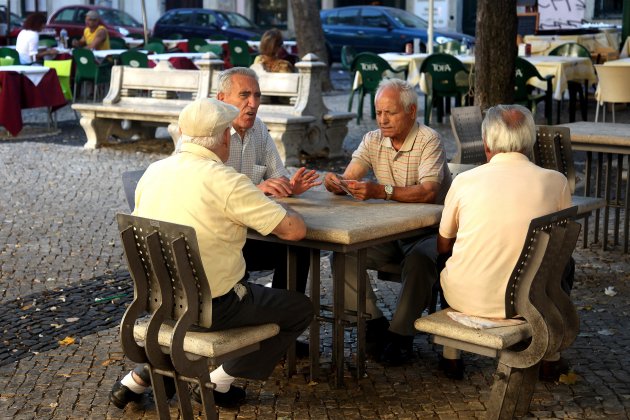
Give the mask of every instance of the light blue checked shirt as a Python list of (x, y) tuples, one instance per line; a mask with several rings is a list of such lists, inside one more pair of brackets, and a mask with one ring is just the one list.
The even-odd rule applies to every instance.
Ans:
[(234, 128), (231, 128), (230, 149), (229, 157), (225, 164), (232, 167), (238, 172), (243, 174), (250, 178), (252, 182), (256, 185), (267, 179), (280, 177), (284, 176), (290, 179), (290, 174), (284, 166), (274, 142), (270, 135), (266, 126), (259, 118), (256, 118), (254, 125), (246, 132), (244, 140), (241, 138)]

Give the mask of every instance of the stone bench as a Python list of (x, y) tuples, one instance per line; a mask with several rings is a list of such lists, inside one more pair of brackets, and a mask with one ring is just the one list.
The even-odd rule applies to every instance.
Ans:
[(178, 137), (176, 125), (180, 111), (196, 97), (207, 97), (210, 93), (212, 74), (222, 69), (222, 60), (210, 60), (206, 70), (173, 70), (166, 61), (153, 68), (136, 68), (125, 66), (113, 66), (109, 91), (102, 103), (75, 103), (71, 107), (81, 114), (80, 122), (87, 136), (87, 141), (84, 147), (90, 149), (99, 147), (111, 136), (122, 138), (155, 138), (156, 127), (166, 126), (175, 143)]

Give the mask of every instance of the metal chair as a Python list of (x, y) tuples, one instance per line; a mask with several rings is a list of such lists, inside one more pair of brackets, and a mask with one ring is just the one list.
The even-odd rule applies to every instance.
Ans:
[(199, 385), (205, 419), (218, 419), (212, 391), (214, 385), (210, 380), (209, 365), (219, 365), (225, 361), (259, 349), (259, 342), (279, 334), (279, 327), (274, 323), (209, 332), (205, 332), (212, 327), (212, 296), (202, 263), (195, 231), (192, 227), (124, 214), (117, 214), (117, 220), (127, 264), (134, 283), (134, 299), (123, 316), (120, 328), (120, 338), (123, 351), (130, 360), (137, 363), (148, 363), (155, 404), (160, 419), (170, 419), (168, 399), (165, 389), (165, 378), (174, 378), (182, 419), (194, 419), (188, 382)]
[(437, 103), (437, 122), (441, 123), (443, 118), (444, 110), (443, 105), (445, 99), (454, 97), (456, 106), (461, 106), (470, 90), (469, 79), (469, 72), (465, 67), (462, 62), (452, 55), (440, 53), (436, 53), (428, 56), (423, 62), (420, 69), (420, 73), (424, 73), (427, 77), (428, 91), (425, 95), (425, 110), (424, 121), (425, 125), (429, 125), (433, 106)]
[(110, 37), (109, 40), (111, 49), (128, 49), (128, 47), (124, 39), (122, 38), (114, 37)]
[(487, 162), (482, 138), (481, 127), (483, 119), (481, 110), (479, 106), (468, 106), (466, 107), (457, 107), (452, 109), (450, 119), (452, 131), (456, 140), (457, 152), (450, 163), (461, 164), (483, 164)]
[(134, 67), (139, 68), (149, 68), (147, 54), (141, 52), (136, 50), (129, 50), (119, 55), (119, 59), (122, 65)]
[[(569, 113), (570, 115), (569, 122), (575, 122), (576, 102), (576, 97), (579, 98), (582, 117), (582, 121), (587, 121), (588, 105), (589, 80), (584, 80), (583, 84), (574, 80), (570, 80), (567, 82), (569, 91)], [(553, 56), (584, 57), (592, 61), (592, 57), (590, 51), (585, 47), (576, 43), (566, 43), (561, 45), (560, 45), (549, 52), (548, 55)], [(557, 123), (560, 123), (560, 113), (562, 101), (560, 101), (557, 111)]]
[(568, 348), (576, 338), (579, 327), (579, 317), (569, 297), (561, 288), (562, 275), (576, 244), (581, 226), (569, 219), (575, 216), (576, 208), (568, 209), (531, 220), (521, 254), (509, 279), (505, 294), (506, 319), (520, 315), (526, 322), (519, 325), (485, 329), (475, 329), (456, 322), (447, 315), (452, 309), (446, 309), (416, 320), (415, 329), (432, 335), (434, 343), (498, 359), (498, 364), (489, 398), (487, 419), (509, 419), (527, 414), (538, 376), (539, 364), (543, 358)]
[(229, 59), (232, 66), (237, 67), (248, 67), (252, 64), (254, 60), (254, 56), (249, 52), (249, 46), (246, 41), (237, 39), (232, 39), (228, 41)]
[[(515, 66), (515, 83), (514, 102), (526, 104), (531, 110), (534, 115), (536, 114), (537, 103), (541, 101), (545, 101), (545, 114), (548, 126), (552, 124), (552, 114), (553, 92), (552, 83), (553, 75), (541, 76), (535, 66), (526, 60), (520, 57), (516, 57)], [(543, 92), (539, 93), (535, 91), (535, 87), (530, 84), (530, 79), (537, 79), (546, 82), (546, 88)]]
[(369, 52), (358, 53), (353, 60), (351, 68), (353, 73), (357, 72), (360, 74), (362, 83), (356, 89), (351, 91), (348, 106), (348, 113), (352, 108), (353, 98), (356, 91), (359, 98), (357, 117), (357, 123), (359, 123), (363, 115), (363, 99), (365, 95), (370, 94), (371, 98), (371, 115), (374, 120), (376, 116), (374, 101), (375, 92), (379, 84), (383, 78), (383, 72), (388, 71), (394, 73), (399, 72), (403, 72), (403, 70), (398, 71), (393, 69), (384, 59), (377, 55)]
[(93, 53), (91, 50), (83, 48), (75, 48), (72, 53), (75, 64), (75, 75), (74, 84), (73, 101), (76, 102), (76, 94), (77, 86), (86, 82), (91, 82), (94, 88), (93, 101), (96, 102), (98, 87), (98, 85), (109, 84), (112, 64), (106, 61), (100, 64), (97, 64)]
[(596, 109), (595, 122), (598, 122), (599, 110), (600, 106), (603, 106), (602, 122), (605, 122), (605, 115), (606, 109), (604, 103), (612, 103), (612, 122), (615, 123), (615, 103), (630, 103), (630, 83), (627, 82), (630, 80), (630, 67), (626, 66), (600, 65), (595, 65), (599, 81), (596, 93), (597, 104)]

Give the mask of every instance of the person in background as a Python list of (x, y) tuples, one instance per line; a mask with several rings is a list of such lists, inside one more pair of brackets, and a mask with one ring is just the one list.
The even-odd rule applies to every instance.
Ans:
[[(536, 140), (536, 131), (533, 116), (529, 110), (519, 105), (498, 105), (488, 110), (482, 125), (482, 137), (488, 163), (457, 175), (445, 199), (437, 243), (439, 256), (451, 254), (441, 272), (441, 284), (446, 301), (455, 310), (470, 315), (493, 318), (505, 318), (505, 297), (508, 280), (520, 255), (531, 219), (571, 207), (570, 187), (565, 176), (559, 172), (539, 167), (528, 159)], [(464, 367), (458, 350), (445, 347), (439, 366), (450, 379), (462, 379)], [(557, 380), (560, 374), (569, 372), (567, 363), (556, 354), (545, 358), (541, 365), (540, 378), (547, 381)], [(568, 294), (572, 286), (574, 263), (570, 263), (563, 276), (562, 287)]]
[(18, 35), (16, 42), (16, 50), (19, 54), (21, 63), (14, 63), (15, 65), (24, 64), (31, 64), (34, 62), (42, 60), (45, 56), (54, 56), (57, 54), (57, 50), (53, 48), (39, 49), (39, 34), (46, 24), (46, 16), (42, 13), (33, 13), (26, 18), (23, 25), (24, 29), (22, 29)]
[(260, 66), (267, 72), (280, 72), (287, 73), (296, 72), (292, 62), (286, 59), (290, 55), (283, 49), (283, 38), (281, 32), (277, 29), (274, 28), (267, 31), (262, 36), (260, 44), (260, 54), (255, 59), (252, 68)]
[(109, 50), (110, 48), (109, 35), (105, 26), (101, 22), (100, 16), (96, 10), (91, 10), (86, 13), (85, 19), (86, 27), (84, 30), (83, 37), (79, 40), (73, 40), (72, 45), (74, 47), (85, 47), (92, 50)]

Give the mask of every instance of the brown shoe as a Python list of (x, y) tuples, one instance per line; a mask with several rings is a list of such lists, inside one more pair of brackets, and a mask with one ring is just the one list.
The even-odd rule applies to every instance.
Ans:
[(539, 373), (539, 380), (547, 382), (558, 382), (560, 375), (569, 373), (570, 368), (568, 363), (565, 359), (561, 358), (556, 361), (541, 361)]

